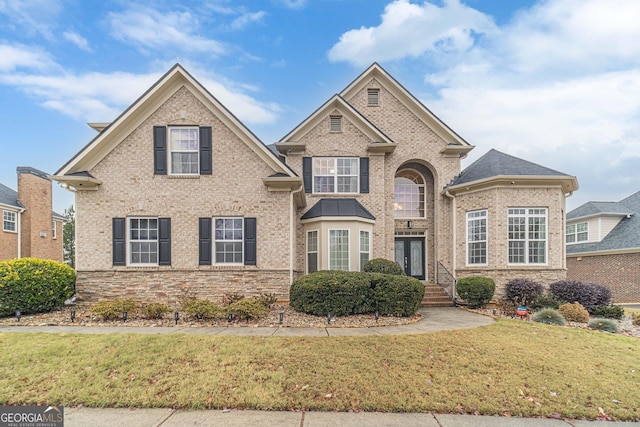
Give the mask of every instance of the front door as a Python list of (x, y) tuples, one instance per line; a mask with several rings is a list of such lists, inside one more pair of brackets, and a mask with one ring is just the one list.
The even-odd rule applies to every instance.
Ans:
[(425, 280), (424, 251), (425, 246), (424, 238), (395, 238), (395, 261), (403, 268), (406, 275), (414, 277), (421, 280)]

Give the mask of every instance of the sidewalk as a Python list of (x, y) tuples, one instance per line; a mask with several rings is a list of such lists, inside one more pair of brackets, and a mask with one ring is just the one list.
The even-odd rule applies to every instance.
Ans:
[(36, 332), (59, 333), (84, 333), (93, 334), (116, 333), (161, 334), (187, 333), (192, 334), (223, 335), (280, 336), (353, 336), (376, 335), (395, 335), (418, 334), (448, 330), (474, 328), (490, 324), (495, 321), (489, 317), (469, 312), (459, 308), (431, 308), (427, 309), (420, 309), (420, 313), (424, 315), (423, 319), (415, 323), (406, 325), (359, 328), (348, 328), (332, 327), (322, 328), (274, 327), (240, 327), (234, 326), (210, 327), (140, 327), (118, 326), (114, 327), (84, 326), (0, 326), (0, 332)]
[(481, 416), (425, 413), (373, 413), (307, 412), (214, 410), (188, 411), (165, 409), (115, 409), (65, 408), (65, 427), (117, 427), (184, 427), (188, 426), (217, 427), (273, 426), (284, 427), (370, 427), (374, 426), (397, 427), (539, 427), (623, 427), (640, 426), (640, 423), (623, 422), (559, 420), (553, 419)]

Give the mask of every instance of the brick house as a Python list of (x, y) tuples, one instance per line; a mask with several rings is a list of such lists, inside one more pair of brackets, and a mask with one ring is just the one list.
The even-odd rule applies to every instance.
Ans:
[(33, 257), (63, 262), (63, 228), (66, 218), (52, 210), (52, 183), (47, 174), (34, 168), (28, 167), (17, 167), (17, 192), (0, 183), (0, 209), (2, 213), (2, 231), (0, 235), (0, 260), (27, 257)]
[[(550, 281), (565, 277), (564, 230), (565, 197), (577, 188), (576, 178), (492, 150), (461, 173), (460, 162), (474, 147), (444, 124), (381, 67), (375, 63), (338, 94), (327, 101), (271, 148), (264, 144), (179, 64), (174, 67), (112, 123), (93, 125), (100, 133), (54, 175), (56, 180), (76, 191), (77, 263), (77, 288), (81, 299), (128, 295), (145, 301), (158, 300), (172, 302), (187, 292), (216, 300), (229, 291), (252, 295), (272, 291), (287, 300), (290, 282), (301, 274), (324, 269), (360, 270), (366, 260), (379, 257), (397, 260), (407, 273), (432, 285), (450, 283), (450, 278), (479, 273), (495, 278), (499, 284), (512, 275), (524, 275)], [(448, 286), (450, 301), (455, 292)]]
[(568, 213), (566, 230), (567, 274), (568, 279), (599, 283), (606, 285), (611, 289), (614, 303), (640, 303), (640, 191), (618, 202), (589, 202)]

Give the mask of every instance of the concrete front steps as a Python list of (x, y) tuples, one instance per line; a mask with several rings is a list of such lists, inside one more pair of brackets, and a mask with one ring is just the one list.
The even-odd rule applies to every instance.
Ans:
[(429, 283), (425, 283), (425, 294), (421, 303), (421, 307), (453, 307), (454, 305), (452, 299), (448, 295), (444, 289), (440, 285)]

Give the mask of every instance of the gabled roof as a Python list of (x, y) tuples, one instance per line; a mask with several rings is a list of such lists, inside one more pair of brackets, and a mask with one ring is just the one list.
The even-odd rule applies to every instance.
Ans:
[(0, 183), (0, 205), (4, 205), (20, 209), (24, 209), (24, 207), (18, 200), (18, 196), (17, 192), (6, 186)]
[(567, 214), (567, 218), (571, 217), (574, 219), (586, 216), (592, 216), (592, 214), (577, 216), (581, 213), (592, 212), (599, 208), (603, 208), (607, 210), (614, 210), (617, 212), (601, 212), (602, 215), (614, 213), (619, 215), (622, 212), (626, 211), (624, 218), (599, 242), (584, 243), (567, 245), (567, 254), (576, 254), (598, 252), (618, 251), (631, 249), (640, 250), (640, 190), (619, 202), (612, 203), (594, 202), (590, 202), (575, 209)]
[(446, 190), (453, 192), (461, 189), (498, 184), (511, 184), (530, 185), (536, 184), (553, 185), (562, 185), (564, 192), (569, 193), (575, 191), (578, 187), (576, 178), (531, 162), (492, 149), (466, 168), (447, 186)]
[(449, 145), (454, 147), (451, 151), (455, 150), (458, 154), (464, 156), (475, 147), (470, 144), (448, 126), (416, 98), (386, 71), (378, 63), (374, 63), (344, 89), (339, 95), (348, 100), (356, 93), (362, 90), (371, 80), (375, 78), (377, 82), (394, 95), (399, 100), (417, 117), (421, 120)]
[(60, 182), (65, 182), (65, 176), (74, 175), (75, 179), (71, 185), (83, 177), (79, 173), (89, 171), (114, 149), (128, 134), (136, 128), (154, 111), (179, 89), (185, 87), (201, 102), (217, 115), (216, 116), (250, 148), (276, 172), (281, 172), (293, 177), (295, 173), (267, 148), (265, 144), (255, 135), (238, 119), (179, 64), (176, 64), (149, 89), (117, 118), (105, 128), (79, 152), (56, 172), (53, 178)]
[(334, 111), (337, 110), (371, 140), (373, 144), (385, 144), (394, 148), (396, 144), (386, 135), (365, 117), (355, 109), (339, 95), (334, 95), (300, 124), (285, 136), (276, 144), (276, 148), (283, 153), (290, 151), (297, 151), (304, 150), (304, 144), (299, 143), (303, 136), (314, 128), (323, 120)]
[(321, 199), (301, 217), (301, 220), (324, 217), (356, 217), (374, 221), (375, 217), (355, 199), (351, 198), (346, 199), (340, 198), (336, 199), (326, 198)]
[(625, 216), (632, 213), (622, 202), (603, 202), (591, 201), (567, 213), (567, 220), (570, 220), (595, 216), (606, 215)]

